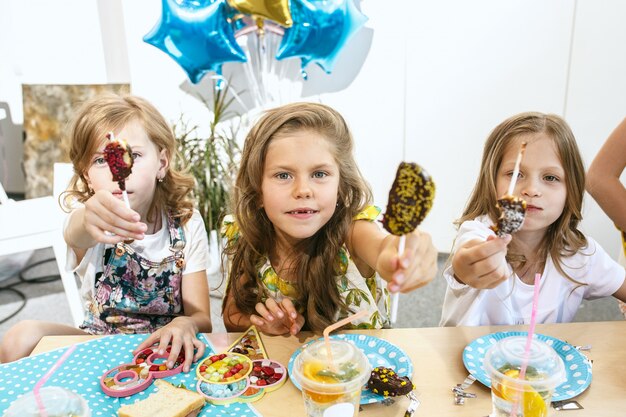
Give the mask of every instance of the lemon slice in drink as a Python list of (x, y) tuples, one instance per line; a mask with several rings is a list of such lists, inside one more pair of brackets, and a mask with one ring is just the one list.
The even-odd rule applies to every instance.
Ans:
[(324, 364), (320, 362), (309, 362), (304, 364), (303, 369), (303, 375), (309, 379), (321, 383), (325, 383), (334, 384), (338, 382), (336, 379), (326, 375), (322, 372), (327, 368)]
[[(525, 417), (543, 417), (547, 416), (547, 406), (540, 394), (527, 385), (525, 387), (525, 391), (523, 395), (523, 403), (522, 405)], [(495, 387), (496, 394), (507, 401), (516, 401), (516, 391), (511, 387), (505, 383), (502, 383)], [(508, 377), (515, 379), (519, 377), (519, 370), (515, 369), (509, 369), (503, 373)]]
[[(548, 415), (546, 403), (539, 393), (533, 390), (531, 391), (525, 391), (523, 398), (523, 408), (525, 417), (544, 417)], [(531, 389), (529, 386), (527, 389)]]
[[(498, 396), (508, 401), (515, 401), (515, 390), (511, 387), (505, 383), (500, 383), (502, 384), (497, 384), (494, 388), (494, 390)], [(515, 369), (510, 369), (506, 371), (505, 370), (504, 375), (513, 379), (517, 379), (519, 376), (519, 370)]]

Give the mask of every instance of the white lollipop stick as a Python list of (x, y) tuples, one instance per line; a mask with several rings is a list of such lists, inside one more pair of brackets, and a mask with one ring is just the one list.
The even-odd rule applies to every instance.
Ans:
[(132, 209), (131, 208), (127, 192), (128, 191), (124, 190), (122, 192), (123, 199), (128, 209)]
[(519, 174), (520, 168), (521, 163), (526, 146), (526, 142), (522, 142), (520, 150), (518, 154), (514, 168), (510, 184), (508, 190), (507, 195), (513, 196), (513, 194), (517, 179)]
[[(390, 321), (392, 325), (396, 323), (397, 319), (398, 306), (399, 302), (399, 291), (392, 293), (391, 298), (391, 314)], [(405, 246), (406, 235), (401, 235), (399, 240), (398, 249), (398, 253), (400, 257), (404, 254)]]

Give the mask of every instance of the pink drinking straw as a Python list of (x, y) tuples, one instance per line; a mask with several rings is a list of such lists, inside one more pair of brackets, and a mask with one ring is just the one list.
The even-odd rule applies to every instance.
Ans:
[(45, 383), (58, 368), (63, 364), (76, 348), (76, 345), (71, 345), (67, 350), (48, 371), (42, 378), (38, 380), (34, 387), (33, 392), (37, 406), (39, 410), (40, 417), (48, 417), (47, 411), (46, 411), (42, 400), (39, 392), (41, 388)]
[[(529, 327), (525, 348), (524, 356), (518, 379), (524, 381), (529, 359), (532, 340), (534, 334), (536, 321), (536, 316), (538, 305), (539, 291), (541, 274), (535, 273), (533, 302)], [(519, 399), (519, 393), (518, 393), (511, 412), (510, 417), (517, 417), (517, 410)]]
[(336, 372), (336, 368), (333, 362), (329, 336), (330, 332), (351, 322), (367, 314), (367, 310), (362, 310), (354, 314), (349, 316), (331, 325), (326, 327), (323, 332), (324, 339), (330, 364), (332, 372)]

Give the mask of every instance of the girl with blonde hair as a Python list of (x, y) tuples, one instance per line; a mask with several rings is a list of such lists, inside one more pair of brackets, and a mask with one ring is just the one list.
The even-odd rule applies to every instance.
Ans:
[[(535, 273), (541, 273), (538, 323), (568, 322), (572, 320), (582, 300), (612, 295), (621, 300), (626, 299), (625, 270), (610, 258), (598, 244), (579, 230), (585, 183), (584, 166), (572, 131), (563, 119), (555, 115), (530, 112), (516, 115), (506, 120), (494, 129), (485, 143), (479, 177), (462, 217), (457, 222), (459, 229), (450, 258), (452, 263), (443, 272), (448, 284), (442, 314), (441, 325), (491, 325), (528, 323), (531, 313)], [(522, 142), (528, 142), (513, 194), (527, 202), (526, 216), (521, 229), (512, 236), (497, 238), (491, 228), (499, 216), (496, 200), (506, 193), (512, 177), (517, 156)]]
[[(84, 103), (73, 120), (69, 134), (69, 154), (75, 172), (62, 204), (71, 211), (64, 226), (64, 237), (68, 246), (68, 268), (75, 272), (81, 282), (80, 292), (85, 308), (85, 320), (79, 329), (56, 323), (39, 322), (31, 320), (19, 323), (6, 333), (1, 350), (2, 362), (9, 361), (28, 355), (40, 338), (47, 335), (76, 334), (152, 333), (135, 351), (139, 350), (158, 342), (160, 351), (173, 344), (166, 365), (172, 367), (181, 351), (185, 354), (184, 370), (188, 371), (193, 360), (202, 356), (205, 347), (195, 333), (212, 331), (206, 270), (208, 259), (208, 242), (203, 221), (189, 197), (194, 179), (187, 174), (175, 169), (176, 139), (169, 125), (153, 105), (141, 98), (133, 96), (101, 95)], [(108, 131), (130, 144), (133, 159), (132, 172), (125, 180), (130, 208), (124, 203), (118, 183), (112, 180), (111, 172), (104, 158)]]

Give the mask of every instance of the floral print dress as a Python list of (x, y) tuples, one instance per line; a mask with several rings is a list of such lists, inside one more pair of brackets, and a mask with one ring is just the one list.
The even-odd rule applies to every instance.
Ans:
[[(622, 264), (625, 268), (626, 266), (626, 232), (621, 232), (622, 234), (622, 253), (619, 259), (620, 264)], [(620, 301), (619, 304), (619, 308), (624, 316), (625, 319), (626, 317), (626, 303), (624, 303)]]
[[(335, 320), (340, 320), (355, 312), (366, 310), (369, 314), (357, 320), (351, 328), (374, 329), (381, 328), (388, 325), (389, 295), (379, 276), (375, 273), (369, 277), (362, 277), (356, 266), (350, 257), (347, 248), (343, 246), (337, 256), (338, 256), (341, 273), (336, 277), (338, 291), (348, 308), (337, 312)], [(295, 284), (282, 279), (277, 274), (271, 265), (270, 260), (266, 257), (264, 262), (258, 271), (257, 279), (261, 282), (265, 292), (263, 299), (272, 298), (279, 302), (284, 298), (296, 299), (298, 295), (298, 290)], [(238, 239), (239, 229), (232, 215), (228, 215), (223, 219), (222, 236), (230, 241)], [(369, 206), (353, 219), (358, 220), (375, 221), (380, 214), (381, 209), (375, 206)]]
[(151, 333), (167, 324), (177, 316), (183, 313), (181, 282), (185, 263), (183, 251), (186, 242), (183, 230), (178, 221), (168, 214), (167, 218), (170, 240), (171, 255), (157, 262), (146, 259), (135, 252), (131, 244), (123, 242), (104, 250), (104, 270), (96, 274), (94, 295), (85, 316), (85, 320), (80, 328), (91, 334), (144, 333)]

